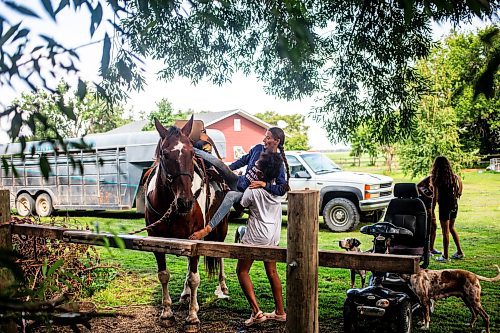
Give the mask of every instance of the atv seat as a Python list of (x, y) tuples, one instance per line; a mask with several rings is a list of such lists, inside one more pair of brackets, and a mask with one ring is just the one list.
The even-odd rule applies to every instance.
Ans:
[(399, 235), (392, 240), (390, 250), (390, 254), (417, 255), (423, 256), (424, 262), (421, 266), (425, 268), (428, 264), (429, 238), (430, 230), (429, 221), (427, 221), (426, 207), (419, 197), (416, 184), (412, 183), (397, 183), (394, 187), (394, 197), (388, 206), (384, 221), (389, 222), (398, 227), (406, 228), (412, 232), (414, 236), (403, 235)]

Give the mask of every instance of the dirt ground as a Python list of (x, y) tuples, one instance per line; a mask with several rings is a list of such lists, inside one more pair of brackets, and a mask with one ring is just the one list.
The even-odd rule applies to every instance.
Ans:
[[(117, 313), (116, 317), (93, 318), (90, 322), (91, 330), (89, 330), (82, 325), (77, 325), (82, 333), (91, 332), (101, 333), (120, 332), (174, 333), (183, 332), (183, 323), (184, 319), (187, 315), (187, 309), (175, 310), (176, 324), (175, 326), (168, 328), (162, 326), (159, 321), (160, 308), (149, 306), (133, 306), (131, 307), (121, 307), (111, 309)], [(237, 333), (280, 333), (285, 332), (285, 323), (273, 321), (267, 321), (249, 328), (245, 327), (243, 323), (247, 318), (247, 314), (238, 313), (226, 310), (210, 310), (208, 311), (200, 311), (198, 315), (201, 322), (201, 332), (210, 333), (224, 333), (228, 332)], [(49, 332), (68, 333), (73, 332), (68, 326), (53, 326), (51, 327), (39, 327), (33, 332), (41, 333)], [(320, 323), (320, 332), (340, 332), (340, 322), (336, 323)]]

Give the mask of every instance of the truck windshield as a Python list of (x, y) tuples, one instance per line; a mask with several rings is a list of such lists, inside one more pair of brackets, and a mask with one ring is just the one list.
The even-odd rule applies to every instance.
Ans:
[(316, 154), (302, 154), (301, 156), (310, 168), (317, 174), (336, 172), (341, 171), (341, 168), (337, 165), (331, 160), (323, 154), (318, 153)]

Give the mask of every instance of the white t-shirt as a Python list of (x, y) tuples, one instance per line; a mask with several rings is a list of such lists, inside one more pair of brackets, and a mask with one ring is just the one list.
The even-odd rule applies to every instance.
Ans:
[(241, 200), (241, 206), (249, 208), (249, 216), (247, 229), (241, 241), (243, 244), (262, 245), (279, 245), (282, 217), (281, 197), (272, 195), (263, 188), (255, 189), (251, 189), (247, 188), (245, 191)]

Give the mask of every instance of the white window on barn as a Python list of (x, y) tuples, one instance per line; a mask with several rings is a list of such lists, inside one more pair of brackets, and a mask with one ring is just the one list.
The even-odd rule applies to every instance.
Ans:
[(242, 146), (233, 146), (234, 158), (236, 160), (240, 158), (244, 155), (246, 154)]
[(241, 130), (241, 120), (239, 119), (234, 119), (234, 131), (236, 132), (240, 132)]

